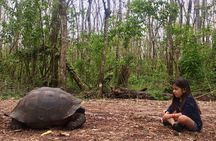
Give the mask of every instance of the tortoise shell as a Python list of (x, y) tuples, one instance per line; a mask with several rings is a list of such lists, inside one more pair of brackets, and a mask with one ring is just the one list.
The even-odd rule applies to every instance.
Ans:
[(10, 115), (13, 119), (15, 119), (20, 122), (25, 123), (29, 125), (38, 125), (42, 124), (47, 125), (57, 122), (60, 122), (64, 120), (74, 114), (79, 107), (80, 109), (81, 100), (80, 100), (76, 98), (71, 94), (66, 92), (59, 88), (43, 87), (36, 89), (29, 92), (26, 96), (21, 99), (13, 110)]

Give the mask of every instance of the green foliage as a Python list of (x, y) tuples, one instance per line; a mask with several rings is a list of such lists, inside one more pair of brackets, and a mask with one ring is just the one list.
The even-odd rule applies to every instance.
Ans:
[(141, 26), (136, 18), (137, 17), (131, 16), (129, 17), (128, 18), (125, 22), (122, 22), (117, 25), (119, 26), (117, 26), (113, 28), (112, 29), (109, 34), (110, 39), (112, 40), (117, 36), (119, 40), (122, 39), (123, 41), (123, 46), (124, 48), (128, 48), (129, 43), (132, 38), (137, 37), (141, 37), (142, 35), (142, 33), (145, 29)]
[(203, 55), (204, 60), (203, 67), (204, 65), (203, 70), (205, 79), (204, 80), (202, 83), (202, 84), (199, 89), (202, 89), (202, 91), (208, 92), (216, 97), (215, 89), (216, 87), (216, 56), (215, 39), (216, 39), (214, 34), (216, 33), (214, 31), (212, 32), (213, 36), (213, 47), (211, 48), (208, 47), (208, 44), (206, 44), (205, 48), (201, 51)]
[(175, 21), (177, 19), (178, 13), (178, 5), (175, 3), (168, 3), (164, 2), (163, 5), (160, 5), (165, 7), (161, 9), (158, 14), (156, 18), (157, 20), (161, 22), (165, 27), (169, 20), (171, 21)]
[[(67, 59), (71, 64), (74, 68), (83, 81), (91, 87), (94, 87), (97, 83), (98, 80), (97, 80), (99, 72), (99, 68), (101, 57), (101, 50), (103, 46), (103, 36), (94, 34), (88, 35), (83, 34), (82, 36), (84, 41), (80, 42), (76, 42), (72, 49), (70, 48), (67, 54)], [(73, 57), (74, 56), (72, 55), (77, 53), (81, 55), (76, 58), (74, 58), (76, 60), (71, 60)]]
[(187, 77), (188, 79), (195, 80), (199, 80), (199, 81), (204, 79), (203, 70), (203, 66), (204, 60), (202, 52), (199, 51), (201, 51), (203, 47), (199, 43), (199, 37), (188, 31), (184, 37), (185, 37), (182, 50), (182, 56), (180, 60), (179, 65), (181, 75)]
[(11, 84), (15, 82), (4, 81), (6, 82), (2, 84), (0, 84), (0, 86), (4, 85), (4, 89), (1, 89), (0, 99), (11, 99), (11, 98), (15, 99), (19, 99), (19, 98), (24, 96), (24, 92), (22, 91), (26, 88), (17, 87), (17, 83), (15, 84)]
[[(134, 67), (131, 77), (129, 79), (129, 85), (131, 89), (140, 90), (144, 88), (147, 88), (147, 93), (151, 94), (154, 98), (159, 99), (163, 99), (162, 93), (163, 93), (165, 88), (169, 87), (168, 78), (168, 76), (166, 72), (166, 67), (164, 63), (160, 60), (157, 60), (158, 63), (156, 64), (157, 68), (156, 70), (152, 65), (152, 61), (150, 60), (146, 60), (144, 61), (139, 61), (139, 66)], [(142, 71), (137, 74), (137, 69), (139, 69)]]
[(149, 22), (148, 20), (151, 18), (154, 20), (158, 21), (165, 26), (169, 19), (173, 21), (177, 18), (178, 14), (178, 7), (176, 3), (168, 3), (167, 1), (161, 0), (154, 1), (142, 0), (133, 0), (129, 6), (130, 10), (131, 8), (132, 15), (142, 26), (140, 27), (147, 26), (148, 26)]
[(132, 11), (132, 12), (136, 13), (139, 17), (142, 17), (142, 19), (145, 19), (146, 16), (152, 16), (156, 17), (159, 9), (159, 5), (160, 6), (165, 3), (162, 1), (157, 1), (153, 2), (146, 0), (134, 0), (131, 4), (130, 6), (129, 6)]

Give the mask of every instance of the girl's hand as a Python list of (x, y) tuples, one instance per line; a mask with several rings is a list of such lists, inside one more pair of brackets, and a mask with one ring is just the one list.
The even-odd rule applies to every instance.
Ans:
[(173, 117), (176, 121), (179, 117), (180, 115), (181, 117), (182, 113), (175, 113), (174, 112)]
[(166, 111), (163, 116), (163, 118), (162, 116), (163, 121), (171, 118), (172, 116), (172, 114), (168, 114), (170, 113)]
[(171, 113), (171, 118), (174, 118), (172, 119), (177, 120), (178, 117), (177, 116), (174, 112), (172, 115)]
[(164, 110), (163, 113), (164, 114), (168, 111), (166, 110)]

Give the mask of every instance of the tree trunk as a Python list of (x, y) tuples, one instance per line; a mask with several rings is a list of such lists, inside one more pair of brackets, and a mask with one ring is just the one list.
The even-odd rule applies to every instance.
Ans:
[[(125, 38), (124, 37), (123, 46), (124, 46), (123, 48), (123, 52), (122, 54), (124, 55), (122, 55), (125, 62), (123, 65), (121, 65), (118, 76), (117, 86), (122, 86), (127, 87), (128, 83), (128, 81), (130, 74), (130, 59), (128, 57), (130, 52), (129, 49), (129, 45), (131, 37), (130, 38), (127, 34)], [(126, 20), (128, 20), (130, 13), (129, 7), (126, 12)], [(127, 3), (128, 7), (130, 3), (130, 0), (128, 0)]]
[[(179, 71), (178, 62), (180, 55), (180, 47), (178, 46), (176, 46), (174, 56), (175, 54), (174, 63), (174, 67), (175, 71), (174, 69), (175, 75), (175, 77), (178, 77), (179, 75)], [(181, 28), (183, 24), (183, 12), (184, 4), (183, 0), (179, 1), (181, 0), (178, 0), (178, 4), (180, 9), (179, 18), (179, 24)]]
[(66, 62), (66, 66), (67, 70), (69, 73), (71, 77), (76, 83), (80, 89), (81, 90), (85, 90), (89, 87), (83, 82), (82, 81), (80, 78), (71, 66), (67, 63)]
[(117, 18), (118, 16), (118, 20), (121, 24), (122, 20), (122, 0), (119, 0), (119, 6), (118, 13)]
[(194, 17), (195, 21), (194, 22), (196, 31), (199, 31), (201, 29), (201, 25), (200, 12), (200, 3), (199, 5), (200, 1), (199, 0), (195, 0), (194, 3), (194, 8), (195, 16), (194, 14), (195, 19)]
[(149, 36), (150, 49), (149, 53), (150, 51), (150, 57), (153, 61), (156, 57), (156, 53), (155, 44), (154, 34), (153, 29), (154, 31), (153, 26), (152, 18), (149, 16), (148, 17), (148, 30), (149, 34), (148, 32)]
[(67, 21), (67, 5), (65, 0), (60, 0), (60, 12), (59, 10), (60, 14), (61, 28), (61, 39), (60, 56), (59, 68), (58, 71), (59, 69), (58, 76), (58, 86), (64, 88), (65, 88), (66, 82), (66, 52), (68, 45), (68, 38)]
[[(3, 40), (0, 36), (0, 63), (2, 60), (2, 40)], [(0, 5), (0, 23), (2, 23), (2, 5)], [(1, 25), (0, 27), (0, 32), (1, 30)]]
[(174, 58), (173, 57), (174, 53), (173, 44), (173, 40), (172, 36), (169, 32), (168, 30), (167, 37), (168, 39), (167, 44), (168, 46), (167, 51), (168, 49), (167, 54), (167, 68), (168, 74), (171, 78), (173, 75), (173, 68)]
[(174, 44), (171, 29), (172, 31), (172, 25), (174, 21), (173, 20), (170, 16), (168, 20), (167, 36), (167, 56), (166, 54), (167, 58), (167, 68), (168, 74), (170, 77), (171, 78), (173, 77), (174, 71), (173, 73), (174, 67)]
[(104, 47), (102, 48), (101, 55), (101, 62), (99, 76), (99, 94), (102, 98), (103, 96), (103, 84), (104, 86), (103, 82), (105, 73), (105, 69), (106, 55), (106, 49), (107, 49), (109, 45), (108, 36), (108, 30), (109, 18), (111, 13), (110, 8), (110, 0), (107, 0), (107, 6), (105, 0), (103, 0), (103, 2), (105, 13), (104, 28)]
[(92, 0), (88, 0), (89, 6), (88, 5), (87, 15), (88, 27), (88, 31), (90, 35), (91, 33), (91, 10), (92, 4)]
[(50, 36), (51, 50), (50, 68), (50, 82), (48, 82), (48, 85), (53, 87), (57, 87), (58, 85), (58, 64), (59, 60), (58, 43), (58, 37), (60, 29), (60, 20), (58, 15), (59, 13), (59, 5), (58, 3), (54, 3), (53, 6), (53, 10), (51, 22)]
[[(121, 23), (122, 21), (122, 0), (119, 0), (119, 4), (118, 15), (117, 14), (118, 20), (117, 18), (118, 22), (116, 23)], [(118, 38), (117, 40), (116, 43), (117, 41), (115, 53), (116, 57), (116, 63), (119, 63), (120, 53), (119, 55), (119, 51), (120, 43)], [(115, 70), (115, 81), (117, 82), (118, 77), (119, 73), (119, 65), (116, 65)]]
[(182, 1), (178, 0), (179, 8), (180, 8), (179, 17), (179, 21), (180, 27), (182, 27), (183, 21), (183, 10), (184, 4), (182, 0), (180, 0)]
[(101, 11), (100, 0), (94, 0), (95, 2), (96, 8), (95, 12), (96, 11), (94, 19), (94, 30), (96, 33), (100, 33), (101, 31), (100, 27), (100, 23), (102, 23), (102, 19), (103, 19), (101, 15)]
[(128, 83), (128, 81), (130, 74), (130, 69), (128, 65), (129, 64), (124, 64), (126, 65), (122, 65), (121, 68), (118, 80), (118, 82), (117, 86), (127, 87)]
[(85, 11), (84, 6), (84, 0), (80, 0), (80, 4), (78, 4), (82, 7), (80, 7), (81, 11), (80, 9), (81, 13), (81, 22), (82, 20), (81, 25), (81, 32), (83, 33), (85, 30), (85, 18), (84, 14), (85, 16), (84, 11)]
[[(207, 3), (206, 0), (202, 0), (202, 4), (201, 17), (201, 22), (200, 20), (202, 29), (205, 29), (208, 25), (208, 23), (206, 19), (208, 19), (208, 15), (206, 14), (208, 14), (207, 9), (208, 11), (207, 7)], [(208, 34), (207, 35), (203, 32), (202, 40), (204, 44), (205, 41), (208, 45), (210, 45), (210, 38)], [(206, 37), (206, 41), (205, 39)]]
[(190, 18), (192, 17), (190, 17), (192, 9), (192, 0), (189, 0), (188, 5), (188, 10), (186, 14), (186, 25), (189, 26), (190, 24)]

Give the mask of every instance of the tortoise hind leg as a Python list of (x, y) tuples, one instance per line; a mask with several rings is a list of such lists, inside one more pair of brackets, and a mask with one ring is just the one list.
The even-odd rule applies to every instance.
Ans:
[(86, 119), (85, 114), (83, 113), (76, 113), (78, 112), (74, 113), (74, 115), (72, 115), (72, 117), (68, 120), (70, 121), (66, 124), (66, 128), (69, 130), (71, 130), (79, 128), (85, 123)]
[(25, 127), (23, 123), (20, 122), (15, 119), (12, 119), (10, 123), (10, 126), (9, 127), (14, 130), (21, 129)]

